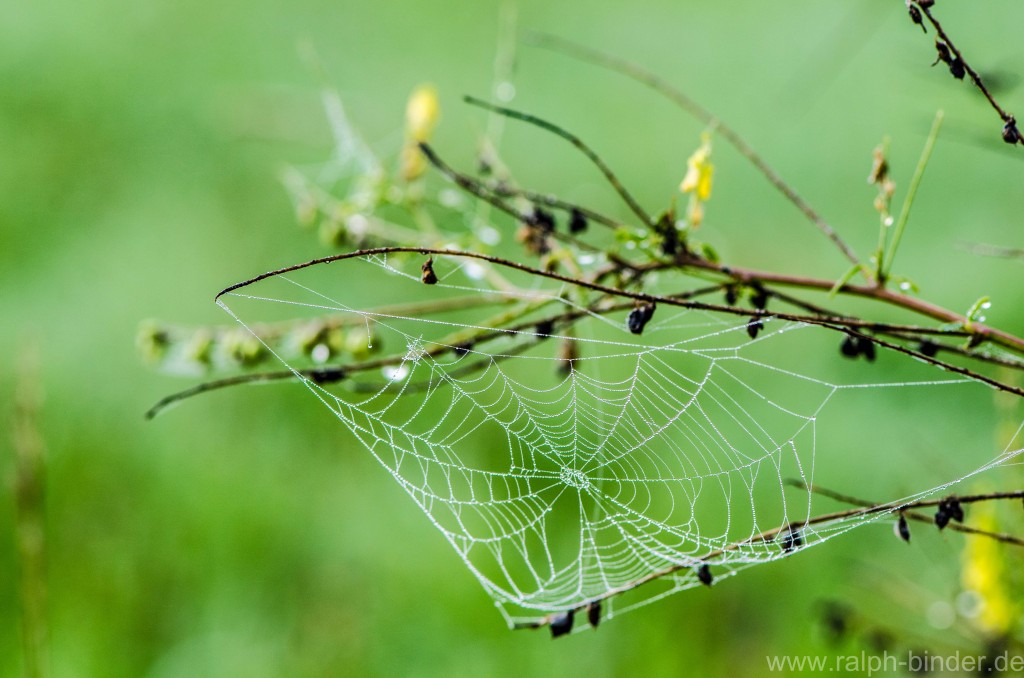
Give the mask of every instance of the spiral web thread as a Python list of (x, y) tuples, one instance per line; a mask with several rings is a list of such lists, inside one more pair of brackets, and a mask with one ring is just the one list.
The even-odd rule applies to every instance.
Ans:
[[(744, 321), (697, 311), (660, 308), (641, 338), (626, 333), (619, 318), (591, 313), (600, 331), (541, 337), (535, 329), (512, 332), (496, 340), (438, 352), (455, 332), (487, 332), (487, 327), (439, 319), (399, 316), (354, 308), (291, 273), (230, 294), (219, 303), (247, 328), (232, 306), (239, 302), (280, 305), (304, 312), (339, 314), (359, 319), (400, 359), (357, 388), (333, 390), (295, 373), (394, 478), (438, 528), (495, 601), (510, 626), (528, 625), (550, 614), (600, 600), (605, 618), (699, 584), (697, 567), (709, 564), (718, 580), (748, 566), (784, 557), (796, 547), (806, 548), (886, 514), (852, 516), (818, 524), (803, 523), (813, 514), (811, 492), (786, 485), (787, 478), (814, 483), (818, 415), (837, 394), (850, 389), (964, 387), (963, 379), (883, 383), (829, 383), (762, 360), (763, 349), (821, 329), (775, 319), (752, 341)], [(386, 275), (388, 285), (423, 291), (419, 277), (381, 256), (363, 261)], [(905, 497), (908, 503), (1014, 459), (1022, 449), (1010, 448), (952, 481)], [(459, 262), (435, 288), (478, 293), (477, 274)], [(564, 290), (522, 292), (523, 299), (577, 311)], [(568, 340), (577, 346), (572, 366), (552, 348)], [(553, 379), (551, 367), (560, 367), (567, 376)], [(775, 528), (781, 531), (768, 539), (758, 536)]]

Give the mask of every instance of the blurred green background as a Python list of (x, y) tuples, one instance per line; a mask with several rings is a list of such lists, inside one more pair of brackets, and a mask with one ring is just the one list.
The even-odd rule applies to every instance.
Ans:
[[(51, 662), (56, 676), (498, 675), (758, 675), (766, 654), (831, 652), (817, 624), (822, 598), (852, 599), (904, 629), (925, 625), (922, 609), (956, 589), (959, 540), (946, 535), (908, 550), (884, 529), (870, 528), (787, 561), (752, 569), (719, 587), (676, 595), (589, 632), (551, 643), (546, 633), (508, 632), (484, 592), (400, 488), (299, 388), (238, 389), (195, 400), (149, 423), (141, 415), (159, 397), (188, 384), (143, 367), (133, 344), (138, 322), (151, 317), (196, 324), (226, 322), (211, 298), (223, 286), (262, 271), (325, 254), (317, 239), (296, 229), (292, 204), (277, 178), (283, 164), (326, 160), (333, 143), (320, 105), (318, 77), (299, 54), (310, 45), (368, 141), (385, 156), (399, 149), (406, 95), (420, 82), (433, 82), (440, 91), (444, 117), (435, 142), (453, 162), (469, 166), (484, 116), (460, 104), (461, 94), (489, 95), (501, 7), (492, 2), (194, 2), (7, 2), (0, 10), (0, 397), (7, 423), (21, 347), (38, 345), (45, 399), (40, 426), (47, 448), (47, 538)], [(568, 37), (638, 62), (687, 91), (735, 127), (865, 255), (876, 241), (874, 190), (865, 183), (872, 148), (889, 134), (895, 178), (904, 190), (937, 107), (948, 116), (895, 269), (918, 282), (926, 298), (959, 311), (991, 293), (991, 323), (1024, 333), (1020, 262), (972, 255), (964, 242), (1021, 247), (1021, 152), (1001, 146), (998, 119), (975, 92), (931, 63), (933, 40), (908, 21), (902, 0), (761, 3), (518, 1), (518, 26)], [(650, 92), (614, 74), (523, 45), (515, 72), (516, 106), (561, 122), (598, 148), (649, 209), (661, 208), (674, 192), (702, 127)], [(832, 277), (842, 274), (845, 262), (734, 153), (718, 145), (716, 190), (702, 234), (732, 263)], [(973, 65), (1011, 84), (1024, 70), (1019, 31), (1024, 8), (1012, 0), (939, 4), (940, 15)], [(619, 210), (595, 176), (562, 142), (510, 124), (502, 150), (520, 182)], [(10, 435), (3, 435), (0, 460), (0, 675), (18, 675), (20, 664)], [(895, 416), (850, 427), (851, 472), (873, 490), (872, 459), (905, 424)], [(896, 613), (880, 597), (890, 576), (916, 580)], [(964, 418), (964, 432), (949, 448), (992, 439)], [(1024, 110), (1021, 88), (997, 92), (1008, 109)]]

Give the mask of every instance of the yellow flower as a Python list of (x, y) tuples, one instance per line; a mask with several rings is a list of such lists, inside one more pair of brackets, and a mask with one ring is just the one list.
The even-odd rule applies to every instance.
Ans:
[(711, 137), (706, 133), (702, 135), (702, 145), (689, 157), (687, 165), (687, 172), (680, 186), (680, 191), (686, 193), (693, 193), (696, 198), (701, 201), (706, 201), (710, 198), (714, 168), (710, 161), (711, 151)]
[[(968, 536), (962, 555), (961, 583), (964, 589), (977, 594), (981, 601), (981, 608), (975, 622), (982, 631), (995, 636), (1005, 635), (1010, 629), (1015, 619), (1016, 610), (1006, 586), (1004, 558), (1001, 545), (993, 539), (981, 536)], [(977, 529), (992, 532), (998, 531), (993, 509), (990, 503), (975, 505), (975, 515), (978, 521)]]
[(436, 89), (431, 84), (417, 86), (408, 100), (406, 111), (406, 141), (401, 151), (400, 164), (400, 174), (404, 180), (411, 181), (421, 176), (427, 168), (427, 161), (419, 147), (419, 143), (429, 141), (440, 117), (439, 101)]
[(704, 208), (703, 203), (710, 199), (712, 189), (714, 167), (710, 160), (711, 154), (711, 135), (705, 132), (702, 136), (701, 146), (690, 156), (687, 162), (687, 171), (680, 185), (680, 192), (691, 194), (687, 209), (687, 219), (690, 226), (695, 228), (702, 223), (704, 216)]
[(413, 92), (408, 100), (406, 112), (406, 134), (408, 139), (417, 142), (429, 141), (440, 117), (440, 110), (437, 92), (433, 85), (425, 84), (417, 87)]

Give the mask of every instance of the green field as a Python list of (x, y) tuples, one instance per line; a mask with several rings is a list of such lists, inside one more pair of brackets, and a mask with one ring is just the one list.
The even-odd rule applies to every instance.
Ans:
[[(890, 523), (863, 529), (784, 561), (751, 568), (719, 585), (680, 593), (583, 633), (552, 642), (547, 631), (510, 631), (477, 581), (386, 471), (301, 388), (291, 385), (231, 389), (188, 401), (150, 422), (142, 415), (156, 400), (197, 380), (160, 373), (145, 364), (135, 346), (138, 325), (149, 318), (195, 326), (231, 322), (212, 301), (217, 290), (255, 274), (334, 252), (296, 224), (295, 209), (279, 177), (286, 166), (310, 167), (330, 159), (334, 142), (320, 96), (324, 85), (338, 92), (353, 123), (390, 168), (401, 146), (406, 98), (419, 83), (435, 84), (443, 115), (432, 144), (457, 166), (470, 167), (487, 115), (462, 103), (463, 94), (491, 98), (502, 11), (498, 2), (126, 2), (98, 0), (90, 3), (17, 3), (0, 10), (0, 430), (0, 676), (23, 670), (12, 436), (7, 431), (20, 362), (35, 349), (44, 397), (38, 425), (46, 446), (45, 525), (49, 662), (53, 676), (586, 675), (761, 675), (766, 655), (860, 653), (859, 640), (831, 643), (820, 622), (824, 600), (840, 600), (894, 632), (898, 647), (976, 648), (976, 635), (937, 634), (927, 610), (957, 597), (963, 537), (920, 528), (909, 548), (891, 536)], [(937, 109), (947, 114), (894, 268), (919, 286), (922, 298), (963, 313), (982, 295), (992, 296), (987, 322), (1017, 335), (1024, 333), (1022, 260), (980, 256), (973, 244), (1022, 248), (1024, 150), (999, 141), (1000, 119), (976, 91), (935, 66), (933, 40), (910, 22), (900, 0), (598, 3), (519, 1), (517, 30), (551, 32), (629, 59), (682, 88), (737, 130), (866, 258), (875, 245), (879, 223), (867, 177), (873, 149), (887, 136), (900, 204)], [(561, 123), (594, 146), (652, 212), (672, 200), (703, 127), (654, 93), (607, 70), (520, 42), (516, 48), (514, 106)], [(950, 480), (957, 462), (1003, 449), (988, 390), (969, 403), (879, 395), (837, 416), (818, 454), (853, 491), (881, 501)], [(716, 139), (715, 192), (699, 234), (730, 264), (836, 279), (849, 265), (738, 153)], [(940, 4), (941, 18), (1007, 109), (1024, 112), (1024, 49), (1018, 35), (1024, 8), (1010, 0)], [(598, 175), (563, 141), (510, 120), (500, 147), (518, 182), (628, 217)], [(1021, 488), (1020, 466), (989, 477), (990, 489)], [(811, 370), (830, 370), (839, 353), (799, 358)], [(882, 355), (880, 381), (900, 372), (898, 355)]]

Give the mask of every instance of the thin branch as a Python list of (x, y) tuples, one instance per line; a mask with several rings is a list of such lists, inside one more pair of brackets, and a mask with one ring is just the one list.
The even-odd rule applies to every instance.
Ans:
[[(336, 383), (347, 379), (356, 374), (398, 365), (405, 359), (403, 354), (347, 365), (327, 365), (311, 368), (250, 373), (210, 380), (168, 395), (156, 402), (143, 416), (147, 419), (152, 419), (178, 403), (199, 395), (235, 386), (259, 384), (300, 379), (307, 379), (317, 384)], [(585, 309), (568, 311), (535, 319), (515, 325), (503, 326), (478, 333), (453, 336), (440, 341), (433, 347), (425, 351), (425, 355), (435, 359), (446, 353), (456, 353), (510, 334), (525, 334), (537, 337), (536, 332), (529, 332), (530, 328), (546, 325), (553, 327), (567, 326), (580, 319), (592, 315), (599, 315), (632, 309), (636, 303), (632, 301), (600, 305), (601, 299)], [(715, 285), (672, 295), (672, 299), (683, 300), (690, 299), (719, 291), (722, 287)], [(543, 335), (542, 339), (558, 337)], [(501, 356), (491, 356), (496, 359)]]
[[(656, 262), (649, 264), (633, 264), (621, 259), (617, 260), (638, 274), (666, 268), (676, 268), (683, 270), (689, 267), (721, 273), (742, 284), (765, 283), (819, 290), (868, 298), (895, 306), (943, 322), (970, 328), (970, 334), (983, 341), (987, 340), (1012, 350), (1024, 353), (1024, 340), (1009, 333), (973, 321), (969, 322), (966, 317), (929, 302), (876, 285), (856, 285), (848, 283), (837, 288), (834, 281), (752, 270), (724, 265), (691, 255), (680, 255), (670, 262)], [(458, 185), (472, 194), (490, 202), (518, 219), (530, 222), (534, 217), (520, 212), (503, 200), (489, 193), (489, 189), (473, 178), (458, 172), (442, 161), (429, 145), (421, 144), (421, 148), (432, 164)], [(578, 284), (582, 281), (562, 277), (560, 281)], [(836, 322), (838, 318), (832, 317), (829, 322)], [(578, 244), (582, 244), (578, 239), (571, 240)]]
[[(999, 390), (1024, 397), (1024, 388), (1004, 383), (973, 371), (875, 337), (861, 334), (850, 328), (863, 326), (863, 321), (854, 322), (844, 318), (828, 318), (788, 313), (741, 309), (735, 307), (681, 300), (670, 297), (623, 290), (561, 274), (557, 272), (542, 270), (503, 258), (476, 252), (418, 247), (382, 247), (328, 256), (264, 273), (226, 288), (216, 295), (215, 300), (222, 307), (221, 296), (269, 278), (314, 266), (355, 258), (398, 253), (417, 253), (425, 255), (450, 256), (474, 259), (506, 267), (514, 270), (610, 295), (679, 307), (748, 317), (775, 318), (819, 326), (836, 331), (856, 334), (863, 339), (904, 354), (945, 370), (991, 386)], [(883, 299), (892, 294), (885, 289), (871, 288), (874, 297)], [(996, 331), (972, 323), (972, 327), (992, 333)], [(1024, 340), (1008, 335), (1022, 347)]]
[(973, 83), (986, 98), (1005, 124), (1014, 121), (1014, 116), (1002, 108), (987, 88), (978, 72), (970, 66), (945, 30), (941, 24), (934, 16), (930, 8), (930, 3), (923, 4), (914, 0), (915, 5), (934, 27), (938, 35), (963, 66)]
[[(910, 502), (899, 501), (882, 504), (868, 505), (815, 516), (803, 521), (797, 521), (759, 533), (741, 541), (735, 542), (723, 548), (712, 551), (690, 562), (671, 565), (638, 578), (574, 606), (569, 609), (550, 614), (538, 620), (516, 625), (516, 629), (539, 628), (550, 625), (552, 621), (568, 611), (579, 612), (594, 604), (635, 589), (645, 584), (683, 570), (691, 569), (725, 554), (759, 542), (767, 543), (775, 540), (782, 534), (808, 526), (826, 524), (853, 517), (874, 515), (938, 505), (942, 500), (922, 500)], [(1024, 491), (1017, 491), (957, 498), (962, 502), (971, 502), (1010, 498), (1024, 498)], [(1019, 545), (1024, 546), (1024, 540), (1019, 540)], [(986, 533), (985, 536), (994, 536), (994, 533)]]
[(609, 183), (638, 218), (647, 226), (654, 226), (656, 222), (652, 218), (626, 189), (605, 162), (587, 145), (580, 138), (564, 129), (552, 123), (533, 115), (504, 107), (497, 106), (470, 96), (465, 96), (465, 102), (499, 114), (531, 124), (546, 130), (568, 141), (585, 155), (601, 172)]
[(854, 265), (860, 265), (860, 260), (850, 246), (842, 239), (831, 225), (815, 210), (733, 129), (694, 100), (672, 85), (634, 63), (591, 48), (566, 39), (542, 33), (530, 33), (527, 38), (528, 43), (565, 54), (573, 57), (617, 72), (652, 89), (672, 101), (706, 125), (715, 125), (717, 131), (745, 158), (792, 204), (815, 226), (833, 242), (843, 255)]
[(621, 222), (578, 204), (563, 200), (556, 196), (498, 184), (489, 188), (494, 194), (503, 197), (521, 197), (534, 203), (543, 205), (567, 212), (575, 210), (591, 221), (612, 228), (619, 228), (625, 226)]
[[(831, 291), (835, 285), (834, 281), (728, 266), (695, 258), (688, 258), (669, 263), (663, 262), (636, 266), (640, 271), (657, 270), (679, 266), (699, 268), (716, 272), (729, 276), (737, 282), (747, 284), (757, 282), (825, 291)], [(874, 285), (862, 285), (846, 284), (837, 289), (837, 293), (867, 298), (886, 303), (941, 322), (966, 326), (968, 320), (965, 316), (917, 298)], [(980, 338), (1019, 352), (1024, 352), (1024, 339), (1003, 331), (975, 322), (970, 322), (970, 333)]]
[[(788, 484), (840, 502), (862, 507), (874, 507), (876, 503), (843, 494), (821, 487), (807, 484), (799, 480), (787, 480)], [(945, 527), (954, 531), (990, 538), (996, 541), (1024, 547), (1024, 539), (1007, 534), (987, 531), (950, 521)], [(939, 506), (948, 500), (948, 496), (939, 499), (923, 500), (909, 504), (902, 511), (903, 515), (918, 522), (935, 524), (934, 516), (929, 516), (910, 510), (915, 508), (919, 509)], [(954, 496), (959, 503), (966, 504), (1006, 499), (1019, 499), (1024, 497), (1024, 491), (1013, 491), (961, 496)]]

